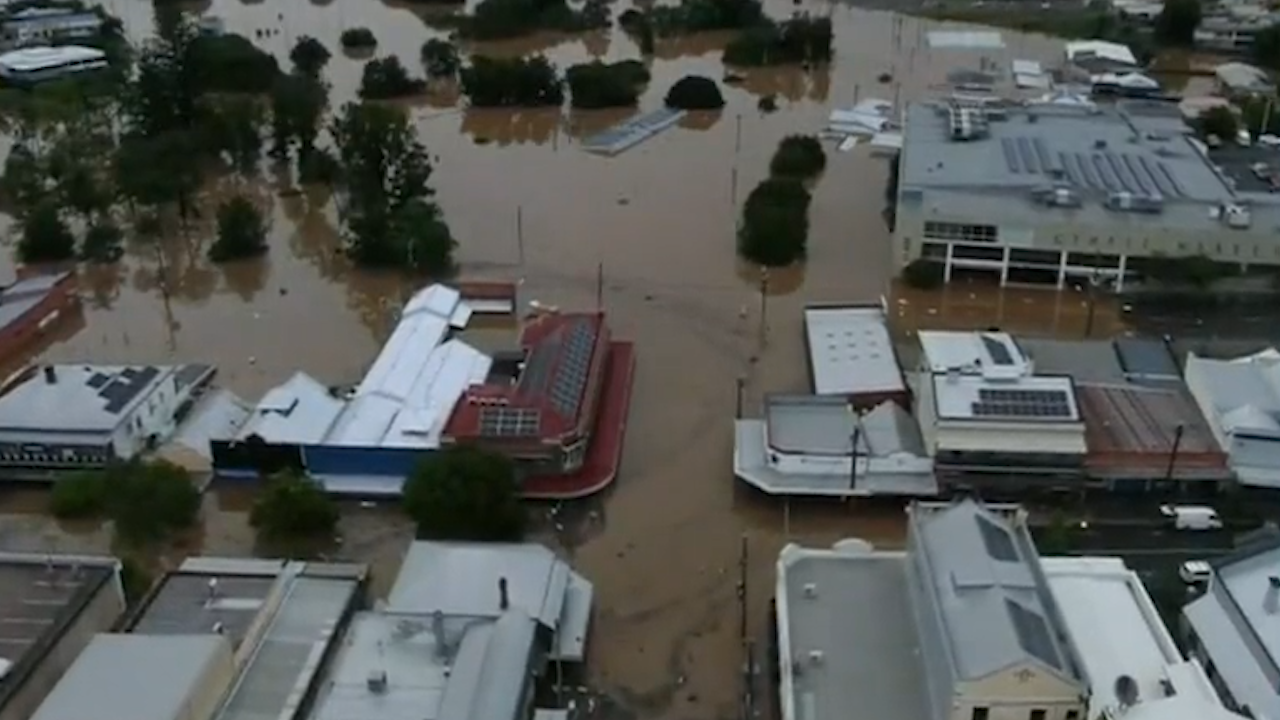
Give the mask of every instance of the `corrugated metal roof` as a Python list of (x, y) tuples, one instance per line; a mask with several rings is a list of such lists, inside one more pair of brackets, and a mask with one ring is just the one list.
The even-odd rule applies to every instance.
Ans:
[(1121, 365), (1128, 376), (1151, 379), (1180, 379), (1180, 370), (1173, 356), (1164, 342), (1146, 338), (1136, 338), (1122, 337), (1113, 341)]
[(1024, 663), (1036, 663), (1067, 681), (1074, 681), (1074, 670), (1060, 639), (1064, 633), (1047, 609), (1048, 589), (1044, 586), (1034, 546), (1021, 521), (1006, 519), (970, 500), (949, 506), (915, 505), (910, 512), (910, 524), (917, 551), (929, 576), (922, 579), (922, 585), (933, 597), (957, 680), (975, 680)]
[(331, 395), (327, 387), (303, 372), (298, 372), (285, 383), (270, 390), (255, 409), (249, 420), (240, 430), (239, 437), (243, 439), (256, 435), (269, 443), (294, 444), (308, 444), (319, 443), (325, 436), (346, 405)]
[(102, 720), (106, 718), (127, 718), (131, 720), (181, 720), (192, 695), (205, 690), (201, 685), (217, 663), (231, 664), (231, 653), (227, 639), (219, 635), (164, 635), (102, 634), (95, 637), (74, 662), (33, 716), (33, 720)]
[(804, 320), (814, 392), (819, 395), (847, 395), (869, 393), (897, 393), (905, 391), (905, 384), (889, 333), (887, 321), (883, 309), (877, 305), (860, 306), (809, 306), (804, 311)]

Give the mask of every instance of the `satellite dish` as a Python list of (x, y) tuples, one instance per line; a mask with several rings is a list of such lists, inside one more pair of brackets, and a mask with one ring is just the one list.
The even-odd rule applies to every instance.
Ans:
[(1135, 705), (1139, 699), (1139, 688), (1134, 678), (1128, 675), (1120, 675), (1115, 682), (1115, 694), (1121, 706), (1126, 707)]

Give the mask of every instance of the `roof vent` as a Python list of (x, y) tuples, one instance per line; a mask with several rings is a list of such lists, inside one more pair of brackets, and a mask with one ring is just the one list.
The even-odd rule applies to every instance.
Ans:
[(1114, 192), (1109, 194), (1105, 203), (1108, 209), (1119, 212), (1143, 213), (1148, 214), (1158, 214), (1162, 212), (1164, 206), (1162, 197), (1154, 195), (1145, 195), (1126, 192)]
[(1134, 678), (1128, 675), (1120, 675), (1115, 679), (1114, 689), (1115, 695), (1121, 707), (1126, 708), (1135, 705), (1139, 700), (1139, 688)]
[(818, 597), (818, 589), (816, 583), (807, 583), (803, 586), (804, 597), (812, 599)]
[(509, 600), (508, 583), (506, 577), (500, 577), (498, 582), (499, 594), (499, 606), (500, 610), (505, 612), (510, 606)]
[(1236, 229), (1248, 229), (1251, 225), (1251, 214), (1248, 208), (1240, 205), (1233, 204), (1223, 205), (1220, 215), (1222, 219), (1229, 228)]
[(817, 649), (809, 651), (808, 655), (809, 663), (814, 666), (818, 666), (822, 665), (825, 659), (825, 654), (823, 650)]
[(373, 670), (368, 675), (366, 681), (366, 685), (369, 692), (373, 694), (381, 695), (386, 693), (388, 685), (388, 678), (385, 670)]
[(1094, 148), (1097, 149), (1102, 150), (1107, 148), (1107, 141), (1104, 139), (1099, 139), (1094, 141)]
[(56, 369), (51, 365), (46, 365), (44, 368), (44, 374), (46, 382), (51, 385), (56, 384), (57, 378)]
[(1268, 576), (1268, 585), (1265, 592), (1263, 604), (1263, 608), (1266, 613), (1274, 615), (1280, 610), (1280, 577), (1274, 576)]

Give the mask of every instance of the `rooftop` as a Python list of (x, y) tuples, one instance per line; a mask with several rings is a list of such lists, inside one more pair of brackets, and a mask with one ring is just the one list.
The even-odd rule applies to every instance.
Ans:
[(216, 634), (151, 636), (120, 634), (99, 634), (83, 650), (34, 715), (33, 720), (98, 720), (102, 718), (128, 718), (132, 720), (172, 720), (185, 717), (193, 695), (220, 661), (230, 667), (231, 661), (226, 639)]
[(923, 368), (934, 373), (944, 373), (958, 371), (964, 374), (978, 375), (996, 378), (1011, 379), (1033, 374), (1033, 363), (1011, 335), (1003, 332), (921, 331), (916, 334), (922, 350)]
[(116, 575), (118, 563), (114, 558), (66, 556), (53, 556), (0, 553), (0, 660), (11, 664), (9, 672), (0, 675), (0, 705), (26, 672), (40, 663), (56, 641), (98, 591)]
[(425, 616), (379, 611), (357, 614), (334, 661), (333, 670), (316, 702), (312, 720), (466, 720), (515, 720), (526, 690), (537, 626), (536, 621), (515, 608), (489, 622), (460, 619), (435, 621)]
[(884, 310), (881, 305), (847, 305), (843, 306), (810, 306), (804, 310), (804, 319), (814, 393), (821, 395), (839, 395), (900, 393), (905, 391), (905, 384), (892, 343)]
[(911, 104), (905, 116), (906, 144), (901, 167), (901, 202), (923, 218), (1000, 218), (1000, 225), (1042, 226), (1047, 223), (1218, 229), (1227, 224), (1220, 207), (1248, 200), (1254, 230), (1270, 232), (1280, 217), (1280, 201), (1269, 193), (1234, 190), (1203, 152), (1183, 133), (1170, 131), (1170, 119), (1131, 102), (1112, 108), (1083, 108), (1049, 104), (1009, 111), (1007, 120), (971, 119), (961, 127), (978, 128), (969, 139), (953, 140), (952, 121), (945, 106)]
[(942, 420), (982, 422), (1059, 423), (1076, 423), (1080, 421), (1080, 412), (1077, 402), (1074, 383), (1070, 377), (1056, 376), (1042, 376), (1022, 377), (1015, 382), (990, 379), (974, 375), (934, 374), (932, 378), (937, 417)]
[(776, 592), (782, 720), (920, 720), (928, 716), (924, 690), (925, 682), (919, 643), (912, 617), (904, 553), (873, 552), (856, 541), (843, 543), (833, 550), (807, 550), (788, 544), (778, 559)]
[(1280, 718), (1280, 699), (1275, 690), (1280, 678), (1280, 582), (1275, 569), (1280, 563), (1280, 538), (1266, 536), (1245, 545), (1235, 552), (1210, 561), (1214, 574), (1210, 581), (1209, 591), (1187, 605), (1184, 612), (1200, 643), (1208, 652), (1217, 667), (1217, 673), (1238, 704), (1251, 710), (1254, 717)]
[(909, 510), (910, 532), (929, 576), (922, 581), (922, 591), (932, 594), (943, 630), (944, 643), (957, 680), (975, 680), (1026, 663), (1037, 665), (1069, 682), (1076, 678), (1077, 669), (1040, 566), (1038, 555), (1020, 509), (986, 506), (967, 500), (953, 504), (914, 503)]
[(412, 544), (387, 599), (387, 607), (391, 612), (425, 615), (440, 612), (447, 616), (478, 618), (497, 618), (503, 611), (500, 583), (505, 582), (508, 602), (556, 634), (557, 645), (552, 654), (568, 659), (581, 659), (584, 652), (593, 594), (593, 586), (547, 548), (539, 544), (465, 543), (419, 541)]
[(1233, 90), (1247, 92), (1271, 92), (1274, 87), (1270, 82), (1266, 72), (1254, 66), (1238, 62), (1229, 62), (1217, 66), (1214, 71), (1216, 78)]
[(1018, 342), (1034, 362), (1036, 371), (1041, 374), (1071, 376), (1077, 383), (1091, 382), (1120, 384), (1126, 382), (1126, 376), (1113, 343), (1107, 340), (1065, 340), (1020, 338)]
[(599, 379), (603, 374), (610, 337), (603, 313), (556, 313), (539, 315), (522, 329), (520, 344), (525, 356), (517, 376), (506, 382), (488, 382), (469, 388), (454, 408), (444, 435), (455, 438), (480, 438), (539, 442), (543, 439), (555, 439), (580, 431), (596, 398)]
[(1090, 705), (1088, 717), (1097, 719), (1102, 712), (1117, 714), (1122, 710), (1121, 698), (1117, 696), (1117, 678), (1126, 676), (1132, 679), (1141, 703), (1168, 705), (1163, 701), (1176, 695), (1185, 707), (1197, 705), (1203, 714), (1184, 716), (1210, 718), (1217, 712), (1227, 716), (1198, 662), (1184, 660), (1140, 579), (1120, 558), (1098, 557), (1055, 557), (1042, 559), (1045, 574), (1071, 636), (1090, 686)]
[[(1230, 475), (1226, 454), (1222, 451), (1194, 401), (1183, 387), (1163, 388), (1134, 385), (1080, 384), (1076, 389), (1086, 429), (1086, 441), (1089, 453), (1086, 462), (1093, 474), (1122, 476), (1133, 474), (1160, 477), (1166, 472), (1170, 458), (1174, 460), (1173, 472), (1177, 477), (1227, 479)], [(1175, 441), (1178, 455), (1173, 456)]]
[(0, 70), (15, 72), (28, 72), (70, 62), (106, 61), (106, 54), (100, 49), (71, 45), (52, 47), (29, 47), (0, 54)]
[(215, 632), (215, 626), (228, 638), (234, 648), (238, 648), (265, 604), (282, 566), (279, 561), (228, 563), (223, 567), (203, 566), (188, 561), (177, 571), (166, 575), (145, 605), (132, 619), (127, 631), (137, 634), (154, 635), (185, 635)]
[(0, 328), (7, 327), (14, 322), (22, 318), (48, 296), (60, 284), (74, 284), (71, 273), (62, 273), (37, 275), (19, 280), (0, 291)]
[(176, 382), (184, 387), (206, 381), (215, 370), (209, 365), (152, 366), (98, 366), (66, 364), (31, 368), (0, 396), (0, 432), (30, 432), (65, 431), (87, 433), (109, 433), (126, 421), (131, 410), (167, 382)]
[(781, 452), (816, 455), (849, 456), (856, 435), (859, 456), (887, 457), (897, 453), (926, 454), (919, 428), (909, 414), (895, 403), (886, 401), (865, 414), (856, 414), (845, 399), (836, 397), (769, 394), (765, 399), (765, 419), (770, 447)]
[(1203, 396), (1196, 396), (1205, 412), (1214, 414), (1224, 433), (1269, 438), (1280, 438), (1280, 354), (1273, 350), (1269, 350), (1232, 360), (1219, 360), (1199, 357), (1194, 353), (1189, 354), (1186, 361), (1186, 373), (1203, 392)]

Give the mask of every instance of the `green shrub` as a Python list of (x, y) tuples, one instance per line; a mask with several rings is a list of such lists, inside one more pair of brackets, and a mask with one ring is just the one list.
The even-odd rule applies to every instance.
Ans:
[(316, 537), (331, 537), (335, 531), (339, 517), (339, 510), (320, 484), (297, 472), (284, 471), (271, 477), (255, 501), (250, 514), (250, 523), (265, 540), (285, 540)]
[(650, 75), (644, 64), (635, 59), (608, 64), (598, 61), (571, 66), (566, 73), (566, 79), (570, 90), (572, 107), (582, 109), (591, 109), (634, 106), (644, 85), (649, 81)]
[(682, 78), (672, 85), (665, 98), (665, 106), (672, 109), (693, 111), (700, 110), (716, 110), (724, 107), (725, 101), (717, 83), (713, 80), (703, 76), (690, 75)]
[(52, 488), (50, 498), (50, 513), (61, 519), (81, 519), (99, 517), (106, 511), (108, 494), (107, 480), (103, 471), (87, 470), (65, 475), (57, 479)]
[(805, 180), (814, 178), (825, 169), (826, 155), (819, 140), (814, 136), (791, 135), (781, 141), (770, 163), (770, 174), (779, 177), (791, 177)]
[(738, 249), (740, 256), (749, 261), (767, 267), (784, 267), (802, 260), (807, 254), (808, 210), (811, 195), (798, 180), (787, 178), (769, 178), (760, 183), (747, 197), (738, 234)]
[(554, 65), (544, 56), (538, 55), (532, 57), (504, 59), (476, 56), (472, 58), (472, 63), (461, 71), (461, 91), (467, 95), (473, 107), (535, 107), (558, 106), (563, 102), (564, 89)]

